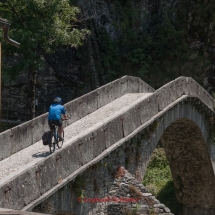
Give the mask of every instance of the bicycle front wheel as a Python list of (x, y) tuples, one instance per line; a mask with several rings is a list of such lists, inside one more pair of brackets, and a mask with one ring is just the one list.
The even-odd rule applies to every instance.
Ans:
[(63, 146), (64, 138), (64, 130), (62, 133), (63, 140), (60, 141), (58, 138), (57, 145), (59, 149)]

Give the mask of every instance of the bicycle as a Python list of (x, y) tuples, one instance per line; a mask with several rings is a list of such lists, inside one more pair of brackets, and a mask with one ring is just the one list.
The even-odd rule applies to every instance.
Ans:
[[(50, 154), (54, 152), (56, 147), (55, 146), (56, 144), (59, 149), (62, 148), (64, 140), (64, 131), (63, 129), (62, 135), (63, 139), (61, 140), (59, 140), (58, 133), (58, 125), (57, 127), (54, 123), (53, 125), (52, 123), (51, 128), (52, 133), (53, 131), (51, 141), (49, 143)], [(62, 121), (66, 120), (68, 119), (62, 119)]]

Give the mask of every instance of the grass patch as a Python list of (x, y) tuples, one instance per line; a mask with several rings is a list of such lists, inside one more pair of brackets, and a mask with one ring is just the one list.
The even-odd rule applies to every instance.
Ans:
[(162, 147), (158, 147), (154, 151), (145, 175), (143, 181), (144, 186), (161, 202), (170, 208), (171, 212), (175, 214), (175, 215), (179, 215), (182, 214), (182, 204), (178, 202), (176, 198), (175, 193), (173, 181), (168, 161), (166, 157), (164, 149)]

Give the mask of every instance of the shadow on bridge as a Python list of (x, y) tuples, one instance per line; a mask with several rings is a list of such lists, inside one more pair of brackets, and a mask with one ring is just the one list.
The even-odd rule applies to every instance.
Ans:
[(43, 157), (43, 158), (48, 156), (49, 155), (51, 154), (48, 152), (38, 152), (34, 154), (33, 153), (32, 157), (39, 158), (39, 157)]

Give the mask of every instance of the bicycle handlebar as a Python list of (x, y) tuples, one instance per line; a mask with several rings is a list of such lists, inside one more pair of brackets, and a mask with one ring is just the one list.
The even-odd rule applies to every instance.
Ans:
[(64, 119), (66, 118), (61, 118), (62, 121), (69, 120), (69, 118)]

